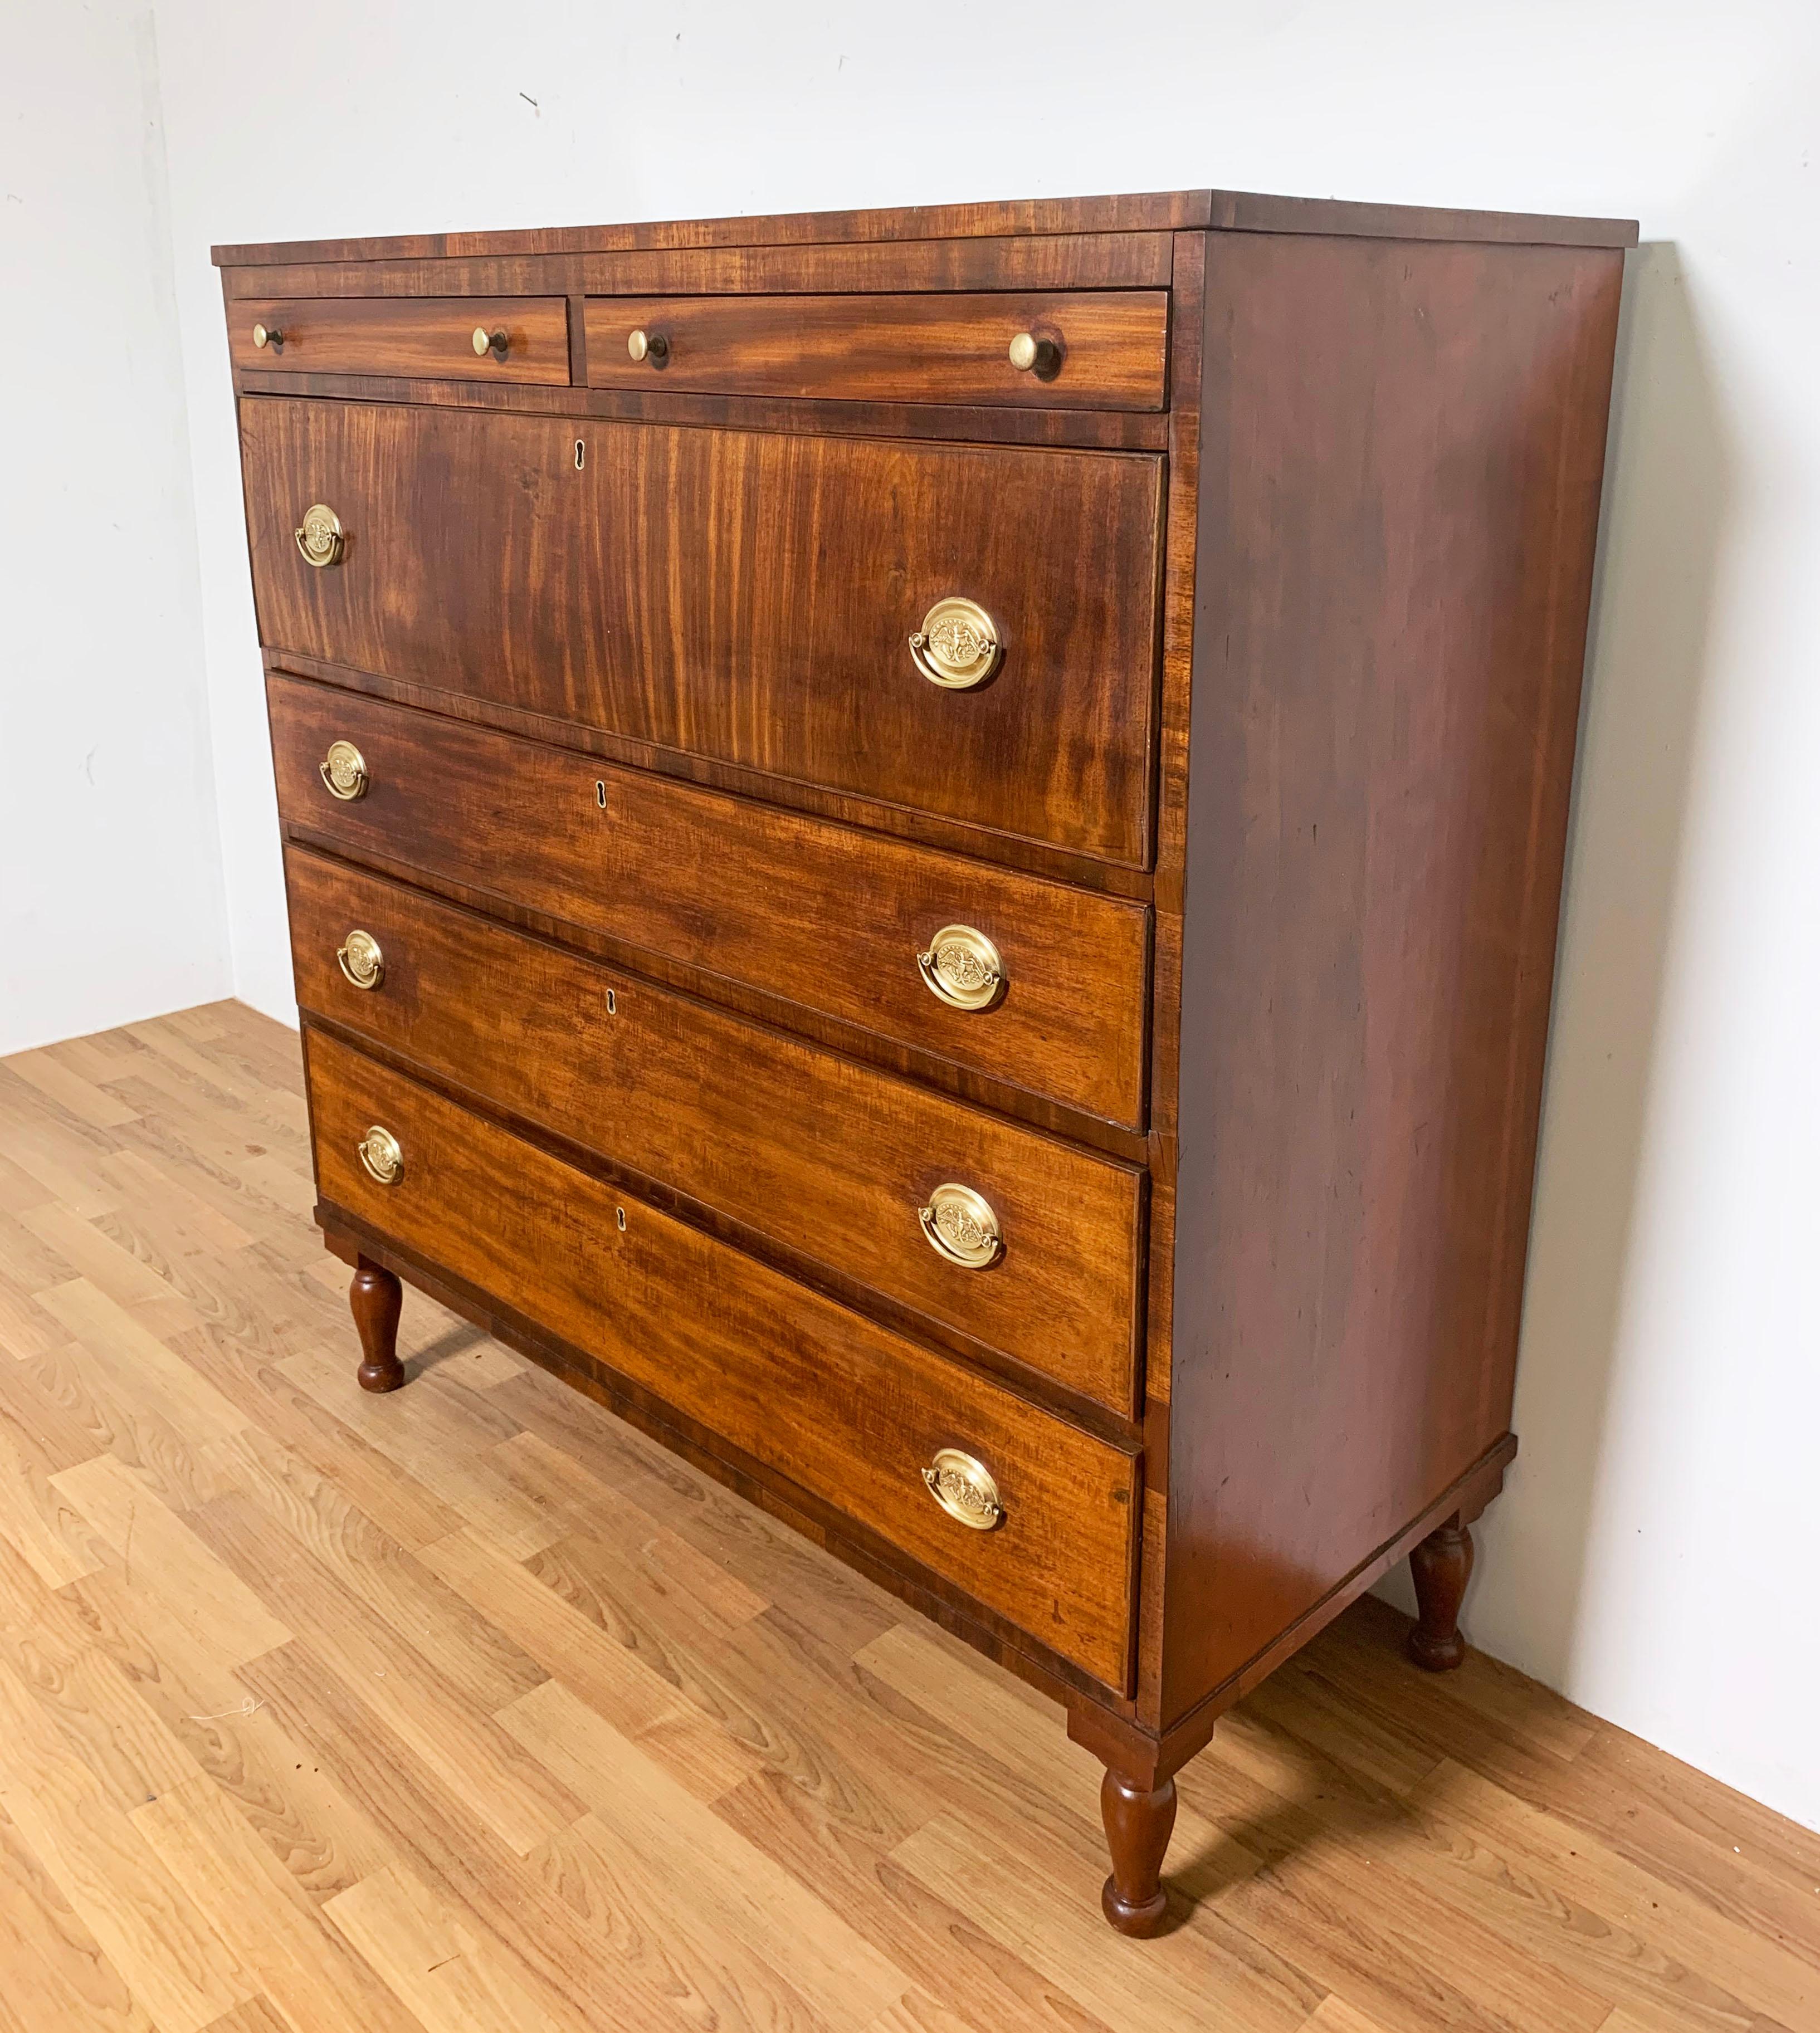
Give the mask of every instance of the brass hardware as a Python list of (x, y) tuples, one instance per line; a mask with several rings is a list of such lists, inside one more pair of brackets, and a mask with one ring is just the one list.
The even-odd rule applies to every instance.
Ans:
[(1013, 367), (1020, 371), (1034, 373), (1040, 380), (1051, 377), (1058, 369), (1061, 363), (1061, 347), (1054, 339), (1039, 338), (1026, 331), (1017, 333), (1010, 341), (1008, 357)]
[(380, 988), (384, 976), (382, 951), (376, 940), (365, 930), (356, 928), (350, 931), (344, 943), (337, 950), (337, 959), (343, 975), (351, 985), (360, 990), (372, 990)]
[(936, 932), (927, 950), (917, 953), (917, 964), (924, 982), (933, 994), (951, 1006), (971, 1012), (987, 1009), (998, 999), (1006, 980), (1003, 962), (994, 942), (972, 927), (951, 924)]
[(405, 1166), (402, 1148), (394, 1134), (376, 1124), (369, 1127), (358, 1148), (359, 1158), (365, 1170), (378, 1183), (388, 1186), (396, 1184), (402, 1177)]
[(920, 1225), (932, 1247), (947, 1260), (966, 1269), (984, 1269), (996, 1261), (1004, 1251), (997, 1215), (990, 1204), (974, 1189), (950, 1181), (935, 1187), (928, 1204), (918, 1210)]
[(991, 616), (975, 601), (959, 596), (938, 600), (925, 615), (920, 631), (908, 638), (912, 657), (922, 674), (937, 685), (950, 689), (966, 689), (982, 683), (994, 672), (1003, 651)]
[(489, 331), (485, 327), (476, 327), (472, 334), (473, 349), (477, 356), (484, 357), (491, 353), (503, 360), (509, 350), (509, 334), (504, 328)]
[(635, 329), (628, 335), (627, 347), (629, 356), (635, 363), (642, 363), (649, 358), (653, 366), (661, 367), (667, 359), (669, 346), (668, 338), (661, 333), (648, 333), (642, 329)]
[(253, 343), (257, 349), (264, 350), (269, 346), (275, 350), (282, 352), (286, 335), (279, 328), (268, 328), (262, 323), (256, 322), (252, 329)]
[(345, 533), (335, 511), (325, 504), (314, 504), (306, 510), (301, 526), (294, 533), (301, 556), (313, 567), (323, 568), (339, 562), (345, 549)]
[(978, 1459), (957, 1449), (944, 1447), (935, 1454), (930, 1466), (922, 1470), (923, 1477), (937, 1502), (949, 1514), (971, 1529), (984, 1531), (994, 1529), (1005, 1517), (994, 1477)]
[(339, 739), (331, 743), (319, 767), (319, 775), (332, 796), (343, 801), (354, 801), (365, 796), (369, 786), (369, 775), (361, 753), (352, 743)]

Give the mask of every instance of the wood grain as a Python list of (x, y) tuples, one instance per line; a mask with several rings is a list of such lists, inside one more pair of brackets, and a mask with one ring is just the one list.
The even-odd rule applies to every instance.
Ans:
[[(78, 1166), (147, 1148), (148, 1169), (36, 1226), (80, 1250), (72, 1224), (153, 1229), (158, 1197), (214, 1192), (242, 1215), (148, 1271), (163, 1288), (84, 1315), (83, 1341), (37, 1310), (64, 1355), (50, 1366), (0, 1328), (1, 1571), (22, 1568), (23, 1626), (0, 1613), (0, 1705), (37, 1720), (24, 1816), (0, 1813), (0, 2025), (8, 2033), (304, 2033), (358, 2008), (372, 2028), (701, 2027), (704, 2004), (729, 2028), (889, 2028), (889, 2033), (1148, 2033), (1219, 2024), (1306, 2033), (1801, 2033), (1820, 2009), (1820, 1840), (1479, 1655), (1440, 1682), (1406, 1664), (1403, 1618), (1362, 1601), (1230, 1714), (1204, 1755), (1182, 1773), (1168, 1934), (1125, 1953), (1093, 1910), (1104, 1866), (1092, 1764), (1045, 1702), (642, 1437), (410, 1295), (402, 1336), (412, 1388), (365, 1402), (353, 1383), (344, 1313), (306, 1213), (269, 1206), (261, 1116), (288, 1114), (301, 1092), (295, 1038), (242, 1009), (225, 1005), (49, 1050), (114, 1119), (99, 1128), (0, 1065), (0, 1149), (50, 1135)], [(134, 1462), (149, 1409), (91, 1430), (71, 1411), (144, 1354), (144, 1320), (204, 1398), (245, 1407), (238, 1430), (205, 1443), (239, 1507), (188, 1514), (218, 1557), (246, 1552), (263, 1615), (287, 1631), (309, 1628), (320, 1590), (366, 1568), (365, 1602), (406, 1690), (486, 1716), (563, 1791), (575, 1817), (522, 1859), (497, 1840), (365, 1698), (353, 1657), (328, 1667), (298, 1639), (201, 1686), (207, 1663), (169, 1603), (178, 1577), (99, 1547), (100, 1568), (58, 1583), (33, 1574), (12, 1541), (24, 1462)], [(566, 1536), (522, 1560), (484, 1544), (346, 1423), (381, 1417), (463, 1477), (506, 1463)], [(271, 1366), (272, 1335), (333, 1370), (332, 1410), (287, 1384)], [(214, 1070), (189, 1112), (147, 1077), (150, 1060)], [(416, 1584), (381, 1514), (428, 1555)], [(503, 1631), (536, 1656), (500, 1678)], [(60, 1205), (41, 1182), (15, 1191), (40, 1216)], [(200, 1293), (212, 1294), (208, 1334), (181, 1324)], [(136, 1755), (155, 1803), (121, 1796)], [(169, 1762), (179, 1736), (201, 1764)], [(614, 1785), (633, 1745), (635, 1785)]]
[[(588, 301), (589, 383), (594, 387), (673, 388), (767, 396), (1114, 410), (1160, 410), (1166, 391), (1167, 292), (1028, 293), (1000, 290), (987, 294), (624, 297)], [(1060, 355), (1054, 372), (1019, 371), (1007, 358), (1011, 340), (1021, 331), (1051, 343)], [(627, 343), (634, 329), (661, 336), (667, 350), (662, 361), (631, 359)]]
[[(708, 1421), (729, 1443), (837, 1507), (1120, 1692), (1128, 1674), (1136, 1462), (1125, 1454), (647, 1207), (630, 1200), (316, 1031), (307, 1053), (323, 1199), (591, 1353), (686, 1416)], [(984, 1462), (998, 1484), (1005, 1518), (995, 1530), (976, 1533), (945, 1514), (923, 1485), (922, 1470), (942, 1447), (957, 1447)], [(388, 1128), (406, 1151), (404, 1176), (395, 1188), (376, 1185), (355, 1155), (369, 1125)], [(692, 1303), (702, 1291), (715, 1295), (711, 1311)]]
[[(362, 296), (315, 298), (284, 294), (237, 300), (228, 330), (234, 366), (276, 375), (338, 373), (474, 378), (507, 384), (567, 384), (569, 376), (567, 301), (560, 297), (433, 296), (408, 298)], [(507, 336), (506, 349), (476, 354), (472, 338), (476, 328)], [(282, 333), (282, 339), (260, 348), (253, 337), (256, 324)]]
[[(807, 1004), (940, 1059), (979, 1066), (1004, 1081), (1123, 1124), (1141, 1122), (1148, 923), (1142, 907), (601, 763), (587, 757), (275, 675), (268, 688), (280, 811), (287, 827), (354, 857), (376, 856), (612, 938), (633, 955), (648, 952), (767, 990), (784, 1006)], [(998, 945), (1010, 979), (1007, 993), (989, 1012), (957, 1012), (933, 997), (916, 972), (916, 955), (945, 924), (972, 924)], [(368, 762), (373, 785), (358, 802), (339, 803), (321, 785), (318, 766), (335, 739), (351, 739)]]
[[(263, 643), (851, 792), (1133, 866), (1148, 856), (1161, 462), (1153, 456), (595, 424), (578, 471), (575, 429), (564, 419), (259, 398), (242, 402), (241, 432), (249, 543)], [(921, 676), (907, 645), (934, 601), (957, 593), (983, 605), (1005, 643), (1003, 662), (988, 683), (951, 691)], [(293, 532), (314, 502), (331, 505), (348, 533), (343, 562), (318, 571), (301, 559)]]
[[(320, 856), (294, 848), (286, 857), (295, 973), (301, 1006), (404, 1055), (416, 1065), (712, 1212), (726, 1215), (789, 1253), (796, 1267), (829, 1271), (1086, 1395), (1128, 1417), (1134, 1412), (1141, 1174), (843, 1060)], [(1005, 1241), (1003, 1257), (987, 1271), (970, 1272), (938, 1257), (923, 1234), (917, 1211), (938, 1184), (969, 1183), (993, 1204)], [(336, 953), (356, 927), (377, 940), (384, 960), (380, 986), (364, 990), (347, 980)]]

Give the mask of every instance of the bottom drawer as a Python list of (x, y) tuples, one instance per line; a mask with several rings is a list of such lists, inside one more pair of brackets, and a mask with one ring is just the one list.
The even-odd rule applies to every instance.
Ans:
[[(683, 1224), (640, 1204), (326, 1035), (309, 1033), (308, 1063), (318, 1182), (324, 1198), (571, 1343), (871, 1529), (1108, 1686), (1128, 1692), (1138, 1486), (1135, 1458)], [(989, 1530), (961, 1522), (935, 1498), (923, 1473), (946, 1448), (981, 1462), (994, 1482), (1001, 1515)], [(361, 1146), (376, 1125), (396, 1140), (403, 1165), (393, 1183), (380, 1183), (362, 1163)]]

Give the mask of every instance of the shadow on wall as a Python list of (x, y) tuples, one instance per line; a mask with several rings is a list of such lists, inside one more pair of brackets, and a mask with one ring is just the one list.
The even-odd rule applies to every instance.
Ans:
[[(1599, 1549), (1593, 1541), (1611, 1385), (1624, 1321), (1664, 979), (1680, 883), (1690, 773), (1707, 662), (1710, 617), (1730, 495), (1730, 459), (1685, 273), (1673, 242), (1646, 244), (1629, 258), (1620, 330), (1597, 578), (1593, 597), (1514, 1421), (1522, 1447), (1502, 1495), (1477, 1529), (1481, 1552), (1462, 1625), (1474, 1644), (1570, 1694), (1581, 1601)], [(1413, 1613), (1406, 1567), (1398, 1568), (1380, 1591)]]

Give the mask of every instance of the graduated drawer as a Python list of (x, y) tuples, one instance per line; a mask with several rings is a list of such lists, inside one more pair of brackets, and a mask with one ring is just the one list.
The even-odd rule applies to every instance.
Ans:
[[(600, 762), (576, 753), (327, 687), (273, 676), (268, 692), (280, 807), (286, 826), (354, 854), (380, 857), (753, 987), (1113, 1121), (1142, 1126), (1149, 913), (1141, 906)], [(976, 928), (997, 946), (1007, 980), (991, 1007), (965, 1010), (938, 998), (918, 966), (937, 931), (958, 923)], [(364, 765), (359, 796), (332, 796), (321, 771), (336, 742), (351, 744)]]
[[(1141, 1174), (1118, 1164), (624, 974), (396, 884), (294, 848), (286, 864), (298, 998), (301, 1006), (358, 1031), (515, 1114), (605, 1155), (1126, 1414), (1133, 1414)], [(993, 1213), (998, 1254), (978, 1267), (957, 1260), (941, 1228), (941, 1207), (968, 1204), (941, 1189), (957, 1185), (980, 1196)]]
[(596, 387), (702, 391), (751, 395), (1145, 410), (1162, 408), (1165, 388), (1168, 294), (1160, 291), (871, 294), (590, 298), (586, 307), (589, 382)]
[[(610, 731), (620, 736), (1135, 865), (1147, 856), (1162, 462), (1154, 455), (710, 430), (423, 407), (249, 398), (241, 406), (245, 500), (262, 640), (268, 646)], [(962, 672), (991, 664), (981, 634), (941, 624), (951, 597), (976, 604), (1002, 653), (987, 680), (961, 690), (923, 675), (939, 653)], [(312, 567), (295, 534), (318, 504), (338, 517), (346, 537), (334, 563)]]
[(235, 368), (270, 373), (328, 373), (565, 384), (570, 379), (567, 301), (561, 298), (351, 298), (236, 299), (230, 308), (230, 351)]
[[(313, 1029), (308, 1035), (308, 1069), (318, 1183), (324, 1200), (575, 1346), (907, 1553), (1104, 1683), (1127, 1687), (1138, 1488), (1136, 1458), (752, 1259), (624, 1195)], [(976, 1529), (951, 1516), (931, 1495), (923, 1472), (947, 1448), (984, 1465), (1003, 1512), (993, 1529)], [(359, 1154), (375, 1125), (395, 1140), (403, 1168), (391, 1184), (379, 1183)]]

